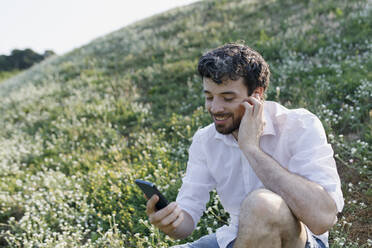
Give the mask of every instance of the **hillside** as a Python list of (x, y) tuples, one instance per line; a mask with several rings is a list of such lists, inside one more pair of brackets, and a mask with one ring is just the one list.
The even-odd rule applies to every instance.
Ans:
[[(168, 199), (174, 200), (186, 167), (187, 151), (192, 135), (197, 129), (211, 122), (204, 108), (201, 80), (196, 73), (197, 62), (202, 53), (225, 43), (241, 40), (261, 53), (271, 66), (272, 78), (266, 99), (277, 101), (290, 108), (304, 107), (320, 117), (335, 151), (338, 169), (342, 179), (345, 207), (331, 233), (331, 247), (368, 247), (372, 245), (372, 149), (372, 6), (372, 0), (265, 0), (227, 1), (208, 0), (172, 10), (123, 28), (62, 56), (51, 57), (0, 84), (0, 247), (167, 247), (180, 242), (170, 240), (148, 223), (145, 213), (145, 200), (133, 181), (139, 177), (156, 183)], [(189, 241), (209, 232), (227, 221), (228, 217), (217, 200), (212, 200), (204, 216)]]
[(12, 77), (18, 73), (20, 72), (18, 70), (14, 70), (12, 71), (1, 71), (0, 74), (0, 83), (1, 83), (7, 79), (11, 78)]

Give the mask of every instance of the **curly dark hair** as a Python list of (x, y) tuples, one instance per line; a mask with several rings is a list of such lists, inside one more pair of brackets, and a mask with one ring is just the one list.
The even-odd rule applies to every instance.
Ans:
[(240, 76), (244, 78), (244, 82), (247, 87), (249, 96), (253, 94), (254, 90), (258, 87), (263, 87), (265, 91), (269, 84), (270, 78), (270, 73), (269, 66), (259, 53), (245, 45), (234, 43), (229, 43), (206, 53), (200, 58), (198, 65), (198, 71), (201, 77), (206, 77), (212, 79), (215, 83), (220, 84), (225, 80), (229, 79), (234, 80), (238, 80)]

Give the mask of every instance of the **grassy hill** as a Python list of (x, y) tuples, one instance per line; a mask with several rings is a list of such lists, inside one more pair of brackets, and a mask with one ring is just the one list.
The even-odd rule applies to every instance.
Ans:
[(0, 71), (0, 83), (6, 80), (7, 79), (12, 77), (18, 73), (20, 72), (18, 70), (14, 70), (12, 71)]
[[(67, 54), (50, 58), (0, 84), (0, 247), (166, 247), (181, 242), (170, 240), (148, 223), (145, 213), (145, 201), (139, 189), (133, 184), (135, 179), (142, 178), (156, 183), (170, 200), (174, 200), (186, 168), (187, 150), (194, 132), (211, 121), (204, 110), (201, 80), (196, 74), (197, 61), (202, 53), (225, 43), (240, 40), (259, 51), (270, 64), (273, 78), (266, 98), (277, 101), (290, 108), (303, 107), (315, 113), (321, 118), (334, 149), (346, 205), (331, 233), (331, 247), (368, 247), (372, 245), (372, 161), (372, 100), (372, 2), (368, 0), (275, 0), (224, 1), (208, 0), (173, 10), (141, 21), (105, 36)], [(224, 212), (217, 198), (209, 202), (207, 211), (189, 241), (214, 230), (228, 220), (228, 214)]]

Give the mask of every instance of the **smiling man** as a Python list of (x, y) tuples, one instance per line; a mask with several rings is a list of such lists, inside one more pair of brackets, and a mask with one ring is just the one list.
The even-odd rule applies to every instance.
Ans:
[(212, 124), (197, 131), (190, 148), (187, 169), (177, 200), (158, 212), (155, 207), (158, 197), (154, 195), (147, 203), (147, 213), (151, 223), (173, 238), (185, 238), (192, 233), (204, 211), (209, 198), (209, 191), (216, 189), (222, 204), (231, 217), (231, 223), (220, 228), (215, 233), (207, 235), (192, 243), (181, 245), (176, 247), (232, 247), (239, 248), (246, 247), (255, 248), (286, 247), (291, 248), (328, 247), (328, 231), (337, 221), (336, 213), (341, 211), (344, 203), (332, 148), (327, 142), (323, 126), (317, 117), (305, 109), (290, 110), (277, 103), (264, 100), (264, 94), (269, 84), (270, 76), (269, 67), (260, 54), (245, 45), (237, 44), (227, 44), (204, 54), (199, 60), (198, 71), (202, 78), (205, 97), (205, 105), (213, 120)]

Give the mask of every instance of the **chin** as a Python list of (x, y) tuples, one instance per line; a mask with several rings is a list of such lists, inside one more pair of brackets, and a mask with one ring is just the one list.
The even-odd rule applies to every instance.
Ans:
[(218, 132), (222, 134), (226, 135), (230, 134), (238, 128), (230, 127), (218, 127), (215, 123), (215, 127), (217, 131)]

